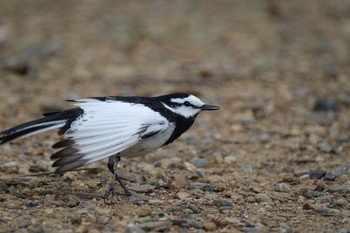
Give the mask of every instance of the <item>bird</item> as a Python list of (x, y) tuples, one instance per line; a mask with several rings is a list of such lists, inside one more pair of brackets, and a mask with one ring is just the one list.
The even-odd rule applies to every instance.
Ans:
[(112, 181), (104, 193), (104, 198), (118, 194), (115, 190), (115, 181), (117, 180), (127, 196), (133, 195), (125, 186), (117, 172), (117, 166), (121, 159), (142, 156), (173, 142), (192, 126), (199, 113), (205, 111), (219, 110), (219, 106), (206, 104), (194, 95), (185, 93), (175, 93), (151, 97), (133, 96), (112, 96), (83, 98), (76, 100), (66, 100), (75, 104), (75, 108), (51, 113), (44, 113), (42, 118), (27, 122), (10, 128), (0, 132), (0, 145), (15, 140), (58, 128), (58, 134), (63, 136), (63, 140), (53, 144), (52, 148), (58, 150), (49, 157), (54, 161), (52, 165), (55, 169), (55, 174), (62, 174), (80, 167), (103, 159), (108, 158), (107, 167), (113, 176)]

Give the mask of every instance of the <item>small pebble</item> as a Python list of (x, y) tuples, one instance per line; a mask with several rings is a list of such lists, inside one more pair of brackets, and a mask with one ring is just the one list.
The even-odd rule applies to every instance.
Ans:
[(185, 200), (189, 198), (190, 196), (190, 194), (186, 192), (178, 192), (177, 194), (176, 192), (176, 197), (181, 200)]
[(150, 215), (151, 215), (152, 211), (152, 209), (148, 206), (142, 206), (138, 208), (134, 211), (136, 215), (140, 217), (144, 217)]
[(82, 222), (82, 218), (79, 216), (75, 216), (70, 219), (70, 220), (73, 225), (81, 225)]
[(249, 175), (253, 174), (254, 170), (252, 165), (248, 164), (243, 164), (245, 165), (241, 166), (241, 168), (245, 175)]
[(140, 228), (141, 228), (146, 231), (160, 231), (167, 232), (168, 229), (172, 226), (172, 222), (169, 220), (164, 220), (162, 221), (148, 222), (140, 224)]
[(203, 223), (203, 228), (208, 231), (213, 231), (217, 229), (217, 225), (213, 222), (207, 222)]
[(334, 171), (334, 174), (338, 177), (343, 175), (350, 174), (350, 165), (341, 165), (337, 167), (336, 167)]
[(110, 218), (104, 215), (100, 215), (102, 216), (98, 216), (97, 220), (99, 222), (97, 223), (104, 224), (108, 223), (109, 219)]
[(197, 189), (203, 189), (206, 185), (207, 187), (208, 183), (203, 183), (198, 182), (194, 183), (191, 183), (189, 187), (190, 190)]
[(336, 175), (330, 172), (327, 172), (324, 178), (324, 180), (329, 181), (335, 181), (336, 177)]
[(236, 162), (237, 161), (237, 157), (233, 155), (229, 155), (225, 157), (224, 158), (224, 162), (227, 164), (232, 164)]
[(156, 187), (157, 186), (151, 185), (146, 184), (144, 185), (134, 185), (129, 187), (130, 190), (137, 192), (144, 193), (148, 193), (153, 191)]
[(232, 201), (228, 199), (220, 198), (218, 199), (217, 199), (213, 201), (214, 205), (218, 208), (227, 207), (232, 207), (233, 205)]
[(290, 185), (287, 183), (277, 183), (275, 186), (275, 191), (280, 192), (290, 192), (291, 190)]
[(337, 209), (329, 208), (322, 205), (314, 204), (313, 207), (314, 211), (324, 216), (330, 216), (339, 215), (340, 213), (341, 212)]
[(51, 201), (50, 204), (53, 205), (57, 207), (64, 206), (65, 204), (66, 203), (60, 200), (54, 200), (56, 201)]
[(0, 191), (6, 193), (10, 192), (9, 191), (9, 186), (7, 185), (8, 184), (2, 183), (0, 185)]
[(207, 159), (199, 158), (193, 158), (190, 162), (196, 166), (198, 168), (203, 168), (207, 167), (209, 163)]
[(74, 207), (78, 205), (79, 205), (79, 199), (75, 196), (70, 195), (70, 197), (69, 195), (66, 199), (66, 206), (69, 207)]
[(313, 111), (318, 112), (329, 112), (327, 111), (334, 112), (339, 112), (340, 110), (340, 106), (338, 101), (336, 100), (322, 99), (318, 99), (320, 100), (317, 100), (313, 108)]
[(313, 190), (319, 192), (323, 192), (324, 190), (324, 185), (322, 183), (318, 183), (320, 184), (317, 184), (316, 188)]
[(36, 201), (28, 200), (26, 201), (25, 202), (25, 206), (28, 207), (32, 208), (33, 207), (37, 207), (42, 203), (40, 201), (34, 200)]
[(61, 179), (66, 182), (70, 182), (73, 181), (77, 179), (77, 177), (76, 173), (72, 172), (67, 172), (66, 174), (65, 172)]
[(165, 203), (165, 201), (164, 200), (156, 199), (151, 199), (153, 200), (148, 200), (149, 205), (150, 204), (157, 205), (161, 205)]
[(334, 148), (327, 142), (325, 141), (322, 142), (317, 145), (317, 146), (320, 151), (328, 153), (333, 152), (335, 152)]
[(129, 223), (127, 226), (126, 231), (124, 232), (129, 233), (146, 233), (144, 230), (138, 227), (133, 223)]
[(334, 184), (330, 186), (329, 186), (327, 190), (330, 192), (346, 193), (349, 193), (350, 191), (350, 185), (342, 185), (338, 184)]
[(36, 177), (34, 177), (28, 182), (28, 186), (31, 190), (32, 189), (39, 187), (41, 182), (41, 179)]
[(310, 175), (310, 179), (320, 179), (326, 175), (326, 171), (324, 170), (310, 170), (309, 175)]
[(205, 175), (202, 169), (201, 168), (197, 168), (192, 171), (193, 172), (193, 176), (201, 178), (205, 177)]
[(263, 202), (270, 202), (272, 201), (270, 197), (266, 194), (260, 193), (259, 193), (255, 195), (255, 200), (260, 203)]
[(18, 227), (21, 228), (26, 228), (32, 224), (32, 221), (28, 219), (29, 220), (24, 220), (20, 222), (19, 223)]

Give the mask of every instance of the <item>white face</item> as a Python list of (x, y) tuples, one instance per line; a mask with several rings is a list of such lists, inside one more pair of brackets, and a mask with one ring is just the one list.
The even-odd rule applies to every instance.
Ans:
[(172, 98), (171, 101), (172, 103), (177, 104), (173, 107), (169, 106), (164, 103), (163, 104), (164, 106), (177, 114), (184, 116), (186, 118), (195, 117), (201, 110), (201, 108), (204, 104), (200, 99), (192, 95), (189, 96), (185, 98)]

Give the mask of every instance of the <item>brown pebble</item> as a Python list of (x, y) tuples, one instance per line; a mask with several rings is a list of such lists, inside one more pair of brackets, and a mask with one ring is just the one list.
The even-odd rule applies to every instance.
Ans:
[(204, 223), (203, 224), (203, 228), (208, 231), (213, 231), (217, 229), (217, 227), (215, 223), (213, 222), (206, 222)]

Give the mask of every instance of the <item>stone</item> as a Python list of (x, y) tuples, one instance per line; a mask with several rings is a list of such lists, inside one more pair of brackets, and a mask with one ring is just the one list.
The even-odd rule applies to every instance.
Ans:
[(146, 184), (142, 185), (134, 185), (129, 187), (130, 190), (137, 192), (144, 193), (148, 193), (153, 191), (156, 187), (157, 186)]
[(313, 108), (313, 111), (318, 112), (339, 112), (340, 110), (340, 105), (338, 101), (336, 100), (322, 99), (318, 99), (320, 100), (317, 100)]
[(129, 223), (127, 226), (126, 231), (124, 232), (129, 233), (146, 233), (144, 230), (138, 227), (133, 223)]
[(330, 192), (348, 193), (350, 192), (350, 186), (348, 185), (336, 184), (332, 184), (334, 185), (329, 186), (327, 190)]
[(338, 177), (343, 175), (350, 174), (350, 165), (341, 165), (337, 167), (336, 167), (334, 171), (334, 174)]
[(267, 194), (261, 193), (259, 193), (255, 195), (255, 200), (260, 203), (263, 202), (271, 202), (272, 200)]
[(291, 190), (290, 185), (287, 183), (277, 183), (275, 186), (275, 191), (280, 192), (290, 192)]
[(325, 176), (324, 175), (324, 180), (329, 181), (335, 181), (336, 177), (336, 175), (330, 172), (327, 172)]
[(209, 221), (211, 222), (204, 222), (203, 224), (203, 228), (208, 231), (213, 231), (217, 229), (217, 225), (213, 222)]
[(198, 168), (203, 168), (207, 167), (209, 163), (207, 159), (201, 158), (193, 158), (190, 162), (196, 166)]
[(107, 224), (109, 220), (109, 217), (108, 217), (104, 215), (101, 215), (97, 217), (97, 222), (101, 224)]
[(167, 232), (168, 229), (172, 226), (172, 222), (169, 220), (164, 220), (160, 221), (148, 222), (140, 224), (140, 228), (141, 228), (146, 231), (160, 231)]
[(318, 183), (320, 184), (317, 184), (316, 188), (313, 190), (319, 192), (323, 192), (324, 190), (324, 185), (322, 183)]
[(203, 189), (206, 185), (207, 187), (208, 183), (194, 182), (196, 183), (191, 183), (189, 187), (190, 190), (197, 189)]
[(30, 200), (26, 200), (25, 202), (25, 206), (28, 207), (32, 208), (33, 207), (37, 207), (41, 205), (41, 202), (36, 200), (34, 201)]
[(217, 198), (219, 199), (216, 199), (213, 201), (214, 205), (218, 208), (228, 208), (226, 207), (232, 208), (233, 204), (231, 200), (222, 198)]
[(310, 179), (320, 179), (325, 176), (326, 172), (325, 170), (310, 170), (309, 175), (310, 175)]

